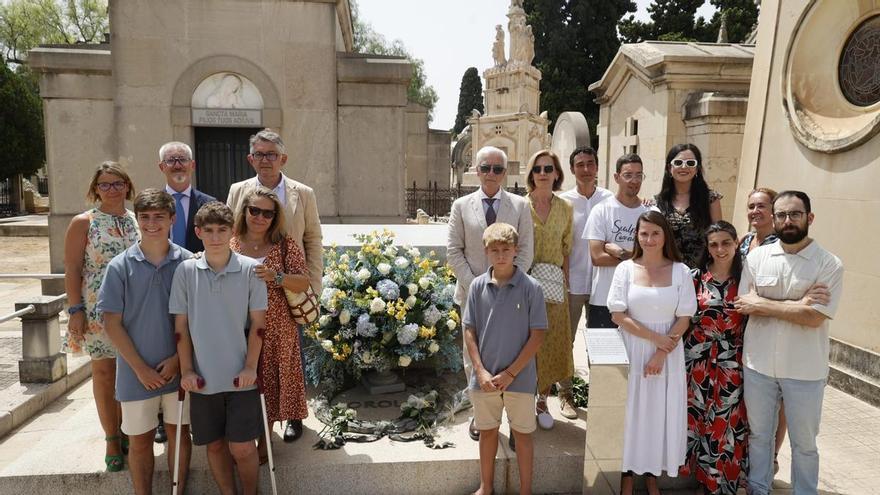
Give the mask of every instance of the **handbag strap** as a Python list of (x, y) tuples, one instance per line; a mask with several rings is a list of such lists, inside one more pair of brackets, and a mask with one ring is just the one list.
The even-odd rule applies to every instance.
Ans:
[(287, 248), (286, 237), (282, 237), (281, 242), (280, 240), (281, 246), (282, 268), (282, 272), (286, 274), (287, 273)]

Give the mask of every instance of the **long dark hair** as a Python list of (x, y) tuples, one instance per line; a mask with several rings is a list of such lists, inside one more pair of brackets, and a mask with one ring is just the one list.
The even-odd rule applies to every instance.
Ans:
[(709, 210), (709, 188), (704, 177), (703, 164), (700, 150), (695, 145), (688, 143), (674, 145), (667, 154), (664, 173), (660, 192), (657, 196), (657, 205), (660, 210), (665, 213), (671, 212), (673, 208), (673, 199), (675, 192), (674, 180), (670, 169), (672, 160), (683, 151), (688, 150), (693, 153), (697, 162), (697, 171), (691, 183), (688, 209), (691, 218), (698, 230), (701, 231), (707, 227), (711, 221)]
[[(709, 264), (714, 261), (709, 251), (708, 244), (708, 239), (709, 235), (720, 232), (724, 232), (731, 236), (734, 243), (738, 244), (738, 235), (734, 226), (726, 221), (721, 220), (707, 227), (703, 234), (704, 244), (704, 248), (700, 258), (698, 266), (702, 269), (704, 273), (709, 270)], [(735, 253), (731, 269), (732, 276), (739, 284), (743, 266), (743, 257), (739, 254), (739, 249), (735, 248)]]
[(632, 259), (637, 259), (643, 255), (643, 251), (639, 243), (638, 236), (639, 229), (642, 222), (648, 223), (659, 226), (663, 230), (664, 236), (664, 244), (663, 251), (664, 257), (674, 262), (680, 262), (682, 257), (676, 243), (672, 230), (663, 214), (654, 210), (650, 210), (641, 214), (638, 219), (635, 227)]

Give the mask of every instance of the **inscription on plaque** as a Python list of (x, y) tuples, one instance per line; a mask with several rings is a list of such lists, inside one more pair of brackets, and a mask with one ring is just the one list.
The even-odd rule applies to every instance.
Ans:
[(850, 103), (860, 106), (870, 106), (880, 101), (880, 16), (874, 16), (861, 23), (850, 36), (845, 45), (841, 54), (838, 71), (839, 85), (843, 94)]
[(586, 342), (589, 361), (591, 365), (614, 365), (629, 364), (624, 343), (622, 338), (618, 329), (612, 328), (588, 328), (586, 331)]
[(194, 126), (218, 127), (258, 127), (262, 126), (262, 111), (250, 109), (204, 109), (194, 108), (192, 111), (192, 120)]

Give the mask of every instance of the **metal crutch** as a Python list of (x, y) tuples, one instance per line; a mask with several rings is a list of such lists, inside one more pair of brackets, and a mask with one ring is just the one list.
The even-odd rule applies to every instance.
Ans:
[[(180, 385), (177, 392), (178, 394), (178, 422), (175, 435), (175, 448), (172, 495), (178, 495), (179, 475), (180, 447), (182, 425), (183, 409), (186, 395), (186, 391)], [(200, 389), (204, 387), (205, 382), (203, 378), (199, 377), (198, 379), (197, 386)]]

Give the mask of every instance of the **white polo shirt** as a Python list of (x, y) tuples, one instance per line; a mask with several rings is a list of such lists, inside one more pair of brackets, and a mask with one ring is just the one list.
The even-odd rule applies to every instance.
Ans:
[(750, 315), (745, 331), (743, 359), (744, 366), (770, 377), (815, 381), (827, 378), (830, 345), (829, 340), (829, 320), (834, 317), (842, 294), (843, 265), (839, 258), (820, 247), (814, 240), (797, 254), (788, 254), (783, 251), (781, 242), (758, 247), (748, 255), (742, 274), (739, 290), (740, 295), (747, 293), (754, 288), (759, 296), (769, 299), (795, 301), (801, 299), (813, 284), (822, 283), (828, 286), (831, 297), (828, 305), (812, 305), (814, 309), (828, 317), (819, 327), (814, 328), (771, 317)]
[[(592, 276), (592, 264), (589, 246), (589, 240), (585, 239), (579, 235), (574, 235), (572, 249), (569, 259), (569, 290), (570, 294), (587, 295), (591, 294)], [(591, 197), (587, 197), (579, 193), (577, 187), (559, 194), (562, 198), (566, 199), (573, 205), (573, 233), (580, 234), (584, 232), (587, 220), (593, 207), (613, 195), (609, 190), (597, 186)]]

